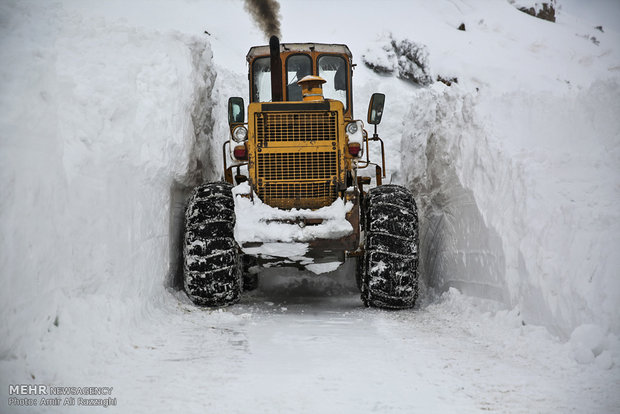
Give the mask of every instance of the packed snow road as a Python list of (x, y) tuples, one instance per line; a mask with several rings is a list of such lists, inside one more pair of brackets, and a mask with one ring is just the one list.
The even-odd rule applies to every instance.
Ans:
[(291, 283), (276, 283), (244, 296), (241, 303), (229, 308), (214, 310), (194, 306), (183, 292), (171, 292), (163, 307), (157, 307), (145, 325), (132, 334), (130, 342), (115, 352), (92, 357), (93, 364), (77, 374), (83, 384), (90, 377), (96, 384), (104, 377), (107, 386), (113, 386), (117, 405), (110, 412), (267, 413), (457, 412), (462, 413), (488, 411), (508, 413), (561, 412), (613, 412), (619, 398), (611, 393), (619, 388), (617, 370), (602, 370), (594, 365), (580, 366), (571, 359), (569, 349), (558, 342), (542, 328), (523, 326), (517, 314), (497, 309), (496, 304), (466, 297), (453, 289), (438, 300), (410, 311), (386, 311), (363, 308), (358, 294), (338, 286), (294, 278)]

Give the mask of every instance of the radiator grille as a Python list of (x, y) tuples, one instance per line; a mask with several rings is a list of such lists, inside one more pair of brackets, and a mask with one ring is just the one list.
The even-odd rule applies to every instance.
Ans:
[(333, 111), (314, 112), (260, 112), (255, 114), (255, 131), (257, 150), (255, 154), (255, 174), (256, 192), (263, 201), (272, 206), (286, 209), (295, 208), (318, 208), (331, 204), (337, 197), (337, 184), (339, 177), (339, 155), (336, 143), (338, 142), (338, 111)]
[(269, 182), (260, 188), (260, 195), (263, 200), (267, 200), (267, 203), (275, 207), (286, 208), (319, 208), (332, 203), (336, 195), (334, 184), (328, 181), (322, 182), (305, 182), (287, 183)]
[(262, 112), (256, 114), (256, 136), (259, 141), (268, 142), (291, 141), (312, 141), (337, 140), (337, 112), (325, 112), (295, 113), (276, 113)]
[(266, 180), (328, 180), (337, 175), (337, 155), (335, 151), (328, 152), (306, 152), (284, 153), (258, 153), (258, 176)]

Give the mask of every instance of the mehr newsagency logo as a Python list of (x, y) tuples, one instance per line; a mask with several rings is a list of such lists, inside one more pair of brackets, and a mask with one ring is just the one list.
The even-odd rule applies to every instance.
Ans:
[(8, 406), (92, 406), (105, 407), (117, 405), (117, 398), (112, 397), (113, 387), (103, 386), (86, 386), (82, 387), (70, 386), (56, 386), (44, 384), (9, 384), (9, 391)]

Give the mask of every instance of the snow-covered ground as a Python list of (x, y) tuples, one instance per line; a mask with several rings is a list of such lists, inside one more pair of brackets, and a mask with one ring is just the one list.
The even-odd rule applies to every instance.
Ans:
[[(386, 142), (390, 179), (415, 191), (421, 215), (422, 276), (427, 287), (417, 309), (400, 312), (368, 311), (351, 291), (352, 264), (322, 277), (283, 269), (264, 274), (262, 287), (235, 307), (216, 311), (197, 308), (172, 287), (177, 264), (179, 220), (186, 190), (200, 181), (219, 179), (227, 97), (247, 95), (246, 51), (265, 39), (239, 1), (123, 1), (65, 0), (54, 3), (7, 1), (0, 2), (0, 298), (0, 403), (2, 412), (48, 412), (48, 408), (8, 406), (9, 384), (47, 384), (63, 386), (114, 386), (115, 412), (413, 412), (425, 409), (436, 412), (618, 412), (620, 408), (620, 281), (618, 274), (620, 175), (620, 5), (614, 1), (559, 0), (556, 24), (521, 13), (508, 1), (311, 2), (321, 18), (319, 25), (299, 1), (281, 1), (282, 42), (310, 41), (348, 43), (358, 64), (354, 72), (355, 114), (362, 119), (371, 92), (384, 92), (388, 99), (379, 132)], [(380, 59), (389, 36), (426, 46), (431, 77), (458, 78), (458, 84), (421, 87), (365, 67), (361, 56)], [(92, 407), (49, 408), (49, 412), (91, 412)]]
[[(58, 345), (62, 341), (53, 332), (49, 351), (65, 358), (61, 378), (49, 382), (71, 386), (113, 386), (112, 396), (117, 402), (107, 410), (130, 413), (152, 412), (299, 413), (419, 412), (460, 413), (496, 412), (517, 413), (543, 412), (578, 413), (614, 412), (618, 399), (608, 380), (595, 365), (582, 366), (571, 360), (571, 347), (556, 340), (544, 328), (522, 325), (520, 316), (513, 312), (497, 311), (497, 304), (468, 298), (452, 290), (422, 310), (399, 312), (372, 310), (360, 307), (358, 294), (334, 294), (326, 297), (325, 284), (321, 288), (272, 286), (248, 297), (232, 309), (210, 311), (197, 308), (182, 294), (177, 294), (146, 318), (148, 329), (139, 329), (123, 338), (123, 343), (112, 342), (114, 353), (98, 351), (85, 367)], [(90, 412), (91, 407), (59, 407), (48, 412)], [(19, 361), (11, 361), (4, 366), (19, 366)]]

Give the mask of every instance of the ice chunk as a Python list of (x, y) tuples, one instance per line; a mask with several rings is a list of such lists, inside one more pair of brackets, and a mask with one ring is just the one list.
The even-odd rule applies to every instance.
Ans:
[(319, 263), (309, 264), (305, 266), (306, 268), (307, 269), (316, 274), (328, 273), (329, 272), (336, 270), (341, 264), (341, 262), (329, 262), (325, 263)]

